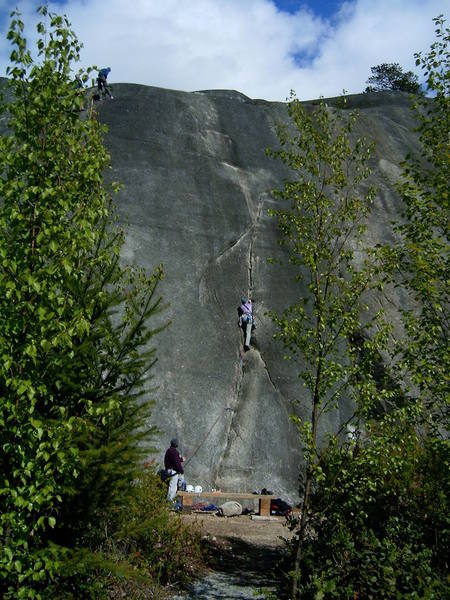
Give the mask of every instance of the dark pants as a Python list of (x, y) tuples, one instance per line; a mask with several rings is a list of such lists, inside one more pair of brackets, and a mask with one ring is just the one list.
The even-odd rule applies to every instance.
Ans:
[(107, 88), (107, 83), (106, 78), (102, 77), (98, 77), (97, 79), (98, 89), (99, 95), (106, 95), (111, 96), (111, 93), (108, 87)]

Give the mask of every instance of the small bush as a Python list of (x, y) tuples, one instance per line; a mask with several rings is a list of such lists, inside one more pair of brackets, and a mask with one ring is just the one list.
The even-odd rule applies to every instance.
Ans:
[(182, 523), (179, 515), (170, 511), (166, 499), (166, 488), (153, 468), (151, 467), (144, 470), (134, 484), (133, 493), (129, 495), (128, 503), (116, 509), (113, 515), (99, 514), (96, 520), (89, 524), (79, 542), (78, 548), (73, 550), (65, 563), (67, 573), (59, 576), (55, 585), (47, 589), (45, 597), (70, 599), (81, 598), (159, 598), (161, 586), (172, 584), (183, 585), (191, 579), (201, 559), (198, 536)]
[(449, 545), (448, 477), (449, 447), (448, 441), (435, 439), (424, 444), (414, 430), (400, 428), (386, 420), (384, 426), (358, 447), (330, 445), (323, 462), (324, 480), (316, 489), (311, 504), (312, 518), (310, 524), (311, 535), (305, 547), (300, 574), (302, 598), (366, 598), (380, 599), (441, 598), (450, 596), (450, 590), (447, 580)]
[(178, 515), (170, 512), (166, 499), (167, 488), (152, 468), (147, 468), (136, 483), (136, 493), (131, 504), (123, 508), (123, 512), (119, 516), (119, 526), (113, 542), (130, 556), (134, 557), (133, 562), (150, 575), (153, 579), (163, 583), (185, 583), (192, 575), (193, 567), (200, 558), (200, 549), (198, 537), (188, 528), (184, 525)]

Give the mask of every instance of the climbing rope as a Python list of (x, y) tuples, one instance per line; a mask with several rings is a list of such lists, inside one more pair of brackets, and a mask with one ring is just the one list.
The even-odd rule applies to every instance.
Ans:
[(200, 448), (205, 442), (211, 433), (213, 429), (221, 417), (221, 416), (225, 414), (226, 411), (230, 411), (234, 410), (230, 407), (227, 407), (220, 412), (218, 416), (209, 429), (204, 437), (196, 447), (187, 460), (185, 461), (184, 466), (188, 464), (196, 454)]

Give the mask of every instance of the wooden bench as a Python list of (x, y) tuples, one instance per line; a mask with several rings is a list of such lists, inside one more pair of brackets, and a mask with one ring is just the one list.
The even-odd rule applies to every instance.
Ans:
[(192, 510), (193, 499), (206, 498), (216, 500), (220, 499), (222, 501), (223, 499), (232, 500), (259, 500), (259, 514), (262, 516), (270, 516), (270, 510), (271, 500), (276, 496), (270, 495), (262, 495), (246, 493), (241, 493), (216, 491), (212, 492), (203, 491), (200, 493), (178, 491), (177, 496), (181, 498), (182, 510), (188, 512)]

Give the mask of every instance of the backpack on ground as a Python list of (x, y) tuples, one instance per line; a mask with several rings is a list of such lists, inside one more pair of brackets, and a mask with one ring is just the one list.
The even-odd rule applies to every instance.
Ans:
[(279, 498), (271, 500), (270, 512), (272, 515), (283, 516), (287, 517), (292, 511), (292, 506), (286, 502)]

